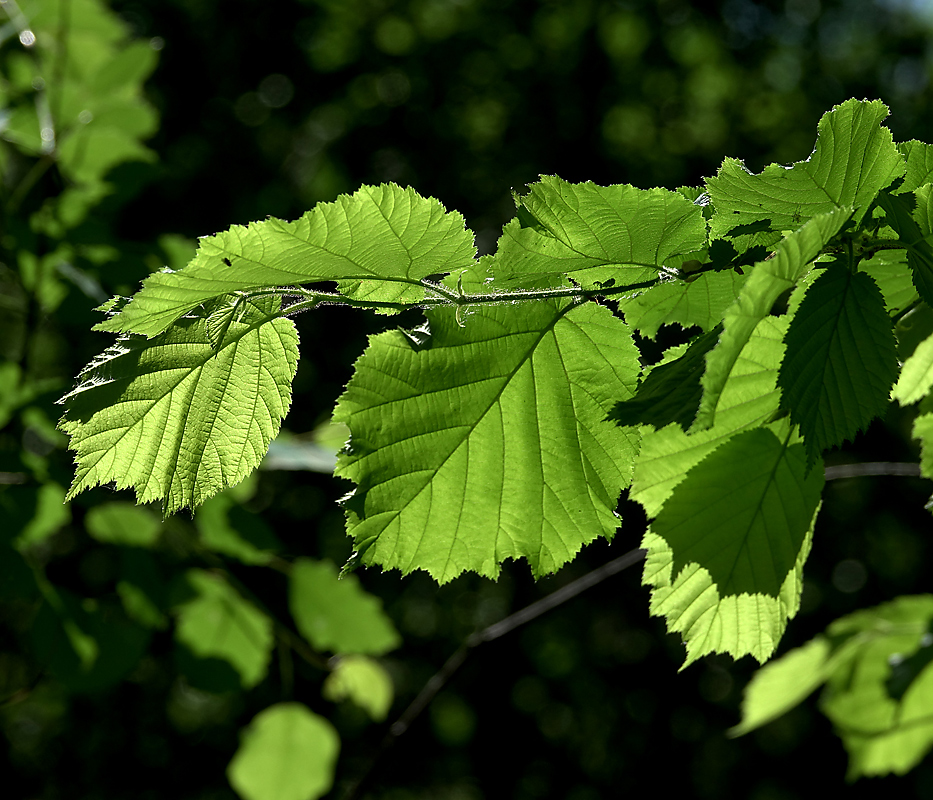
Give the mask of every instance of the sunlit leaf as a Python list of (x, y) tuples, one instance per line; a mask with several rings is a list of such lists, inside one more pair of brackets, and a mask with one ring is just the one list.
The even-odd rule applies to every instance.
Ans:
[(156, 336), (182, 316), (206, 301), (233, 293), (275, 286), (340, 281), (343, 294), (376, 302), (414, 304), (424, 298), (423, 278), (468, 267), (476, 256), (472, 237), (459, 213), (446, 211), (439, 202), (393, 184), (363, 187), (351, 195), (341, 195), (334, 203), (323, 203), (294, 222), (272, 219), (231, 228), (216, 235), (200, 239), (198, 253), (188, 266), (177, 272), (159, 272), (146, 279), (143, 288), (119, 314), (96, 326), (100, 330)]
[(461, 328), (452, 312), (430, 312), (427, 328), (408, 334), (399, 330), (373, 337), (336, 409), (334, 419), (347, 424), (352, 435), (335, 473), (358, 484), (345, 503), (349, 529), (364, 563), (403, 570), (424, 569), (442, 583), (467, 570), (494, 577), (504, 559), (526, 557), (535, 575), (551, 573), (597, 536), (611, 536), (618, 524), (615, 510), (619, 493), (629, 480), (638, 435), (604, 420), (614, 401), (632, 396), (638, 370), (637, 354), (627, 327), (604, 306), (549, 301), (517, 307), (497, 306), (478, 309)]
[(726, 159), (716, 176), (708, 181), (708, 190), (716, 211), (711, 221), (711, 233), (715, 236), (726, 234), (736, 226), (766, 219), (775, 230), (794, 230), (815, 217), (843, 208), (854, 208), (858, 220), (877, 194), (906, 172), (904, 159), (895, 146), (890, 131), (879, 124), (888, 116), (888, 108), (880, 101), (860, 101), (849, 99), (821, 117), (814, 151), (806, 160), (789, 167), (773, 163), (758, 175), (748, 172), (743, 163), (733, 158)]
[(290, 403), (291, 381), (297, 367), (298, 339), (292, 320), (275, 318), (273, 304), (269, 298), (251, 303), (242, 321), (232, 323), (218, 349), (210, 342), (203, 319), (186, 319), (151, 341), (138, 337), (122, 338), (81, 373), (79, 385), (63, 399), (67, 408), (59, 427), (71, 437), (71, 448), (76, 452), (76, 474), (68, 498), (96, 485), (113, 482), (116, 488), (134, 488), (139, 503), (161, 500), (166, 513), (198, 504), (222, 489), (240, 481), (259, 465)]

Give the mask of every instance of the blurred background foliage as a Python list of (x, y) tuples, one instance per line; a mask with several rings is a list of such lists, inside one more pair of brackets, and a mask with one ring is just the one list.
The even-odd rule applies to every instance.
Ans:
[[(63, 506), (71, 469), (54, 402), (110, 339), (92, 332), (95, 306), (113, 294), (130, 294), (153, 269), (183, 266), (199, 236), (270, 215), (290, 218), (361, 184), (395, 180), (464, 213), (482, 252), (490, 252), (513, 208), (510, 193), (543, 174), (603, 184), (696, 185), (728, 155), (743, 158), (750, 169), (807, 158), (820, 114), (850, 96), (885, 100), (895, 140), (929, 139), (933, 121), (933, 5), (923, 0), (844, 0), (612, 2), (608, 0), (113, 0), (108, 9), (91, 0), (0, 2), (0, 162), (3, 210), (0, 249), (0, 720), (5, 739), (3, 795), (19, 799), (234, 798), (224, 774), (243, 725), (270, 703), (297, 698), (334, 723), (343, 741), (336, 791), (364, 769), (384, 730), (354, 704), (321, 699), (327, 659), (303, 658), (287, 625), (277, 627), (270, 663), (248, 679), (186, 648), (180, 629), (194, 589), (182, 579), (191, 568), (223, 575), (275, 620), (290, 619), (283, 573), (298, 556), (344, 562), (350, 550), (336, 501), (346, 488), (321, 472), (269, 468), (198, 515), (161, 521), (154, 511), (110, 507), (132, 499), (101, 488)], [(753, 664), (712, 657), (678, 675), (683, 647), (649, 614), (637, 567), (477, 652), (371, 776), (364, 795), (375, 798), (598, 798), (663, 789), (693, 797), (780, 799), (842, 789), (846, 755), (813, 701), (748, 737), (726, 739)], [(800, 615), (790, 625), (781, 652), (805, 641), (842, 613), (929, 588), (929, 484), (915, 478), (836, 480), (827, 487)], [(623, 525), (614, 542), (594, 545), (561, 573), (533, 584), (523, 564), (508, 565), (497, 584), (465, 576), (439, 589), (426, 577), (362, 572), (362, 586), (379, 596), (404, 642), (380, 661), (394, 680), (393, 720), (466, 636), (638, 544), (644, 526), (639, 510), (623, 502)], [(325, 307), (298, 319), (304, 347), (287, 427), (293, 442), (315, 441), (366, 339), (386, 321)], [(909, 435), (910, 414), (896, 409), (829, 462), (918, 459)], [(933, 765), (928, 761), (906, 777), (861, 782), (844, 790), (855, 798), (889, 791), (933, 798)], [(24, 30), (47, 36), (35, 46)]]

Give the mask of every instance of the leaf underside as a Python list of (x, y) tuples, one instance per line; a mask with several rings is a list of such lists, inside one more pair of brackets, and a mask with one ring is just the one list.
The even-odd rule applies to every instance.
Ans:
[(536, 577), (553, 571), (574, 556), (583, 544), (614, 532), (619, 522), (614, 512), (621, 489), (628, 484), (638, 435), (604, 420), (614, 400), (632, 396), (640, 365), (628, 328), (606, 308), (592, 303), (573, 307), (561, 301), (549, 301), (517, 307), (493, 306), (477, 310), (460, 329), (451, 311), (429, 312), (428, 330), (417, 336), (392, 331), (373, 337), (335, 411), (335, 421), (346, 423), (352, 432), (347, 451), (340, 455), (336, 474), (358, 484), (345, 503), (348, 527), (364, 564), (376, 563), (407, 572), (421, 567), (442, 583), (468, 569), (491, 577), (497, 575), (501, 560), (526, 557)]
[(79, 385), (62, 400), (67, 408), (59, 427), (71, 437), (71, 447), (76, 455), (76, 475), (67, 499), (94, 485), (112, 483), (118, 488), (134, 488), (139, 503), (161, 500), (165, 514), (199, 504), (222, 489), (242, 481), (259, 465), (289, 406), (298, 357), (298, 337), (292, 320), (274, 317), (277, 300), (266, 298), (247, 304), (240, 321), (231, 320), (224, 338), (215, 349), (204, 319), (185, 319), (150, 341), (137, 336), (122, 338), (81, 373)]

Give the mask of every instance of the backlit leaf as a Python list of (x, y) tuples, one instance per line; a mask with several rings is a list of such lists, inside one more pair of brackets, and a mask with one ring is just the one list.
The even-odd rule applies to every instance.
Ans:
[(724, 235), (738, 225), (767, 219), (774, 230), (795, 230), (810, 219), (840, 208), (855, 208), (857, 220), (877, 194), (905, 172), (904, 158), (894, 145), (891, 132), (880, 124), (888, 115), (888, 108), (880, 100), (862, 101), (850, 99), (835, 107), (820, 119), (815, 149), (806, 160), (787, 167), (773, 163), (757, 175), (750, 173), (741, 161), (731, 158), (726, 159), (716, 176), (708, 180), (708, 190), (716, 211), (711, 221), (712, 236)]
[(642, 190), (629, 185), (599, 186), (592, 183), (572, 184), (552, 176), (546, 176), (529, 187), (529, 193), (515, 199), (519, 206), (519, 216), (507, 225), (500, 240), (495, 269), (497, 286), (524, 285), (571, 276), (575, 282), (586, 285), (609, 281), (615, 286), (622, 286), (656, 277), (660, 269), (670, 258), (698, 250), (706, 245), (706, 225), (701, 209), (679, 193), (661, 189)]
[(393, 184), (376, 186), (364, 186), (352, 195), (341, 195), (334, 203), (322, 203), (293, 223), (272, 219), (232, 228), (199, 241), (198, 253), (188, 266), (177, 272), (160, 272), (150, 276), (129, 304), (119, 313), (96, 327), (100, 330), (154, 336), (205, 301), (248, 290), (338, 280), (344, 295), (393, 304), (415, 304), (425, 297), (421, 279), (471, 266), (476, 253), (472, 234), (465, 229), (461, 214), (446, 211), (439, 202)]
[(851, 213), (846, 209), (838, 210), (815, 217), (781, 242), (774, 256), (755, 265), (735, 302), (727, 308), (724, 317), (724, 330), (718, 344), (707, 356), (707, 368), (702, 380), (704, 392), (695, 424), (697, 431), (714, 424), (723, 389), (739, 356), (759, 322), (770, 314), (778, 298), (797, 284), (809, 270), (809, 265), (827, 243), (841, 228)]
[(632, 396), (639, 365), (629, 329), (605, 307), (592, 303), (572, 306), (560, 300), (515, 306), (489, 306), (478, 309), (461, 329), (452, 311), (429, 312), (426, 328), (409, 334), (398, 330), (373, 337), (335, 411), (335, 421), (346, 423), (352, 433), (346, 453), (341, 454), (335, 474), (353, 480), (358, 486), (345, 502), (349, 531), (365, 565), (375, 563), (407, 572), (421, 568), (443, 583), (467, 569), (494, 577), (504, 559), (527, 557), (535, 576), (553, 572), (597, 536), (611, 536), (618, 524), (615, 509), (620, 491), (629, 481), (638, 435), (604, 419), (614, 402)]
[(274, 298), (261, 298), (248, 304), (248, 310), (240, 322), (232, 322), (222, 343), (215, 349), (208, 336), (204, 319), (185, 319), (151, 341), (136, 336), (121, 339), (81, 372), (79, 385), (62, 399), (67, 408), (59, 427), (70, 436), (78, 468), (67, 499), (92, 486), (113, 482), (116, 488), (134, 488), (139, 503), (162, 500), (165, 513), (196, 505), (226, 487), (238, 483), (259, 465), (290, 404), (291, 381), (297, 367), (298, 339), (292, 320), (274, 317)]

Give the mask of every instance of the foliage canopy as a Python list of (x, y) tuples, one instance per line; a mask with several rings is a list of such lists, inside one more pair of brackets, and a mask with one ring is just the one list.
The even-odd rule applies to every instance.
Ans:
[[(525, 558), (536, 577), (555, 571), (597, 537), (614, 536), (620, 492), (627, 490), (653, 520), (643, 542), (652, 610), (685, 640), (688, 664), (713, 651), (769, 659), (796, 611), (823, 485), (822, 453), (849, 440), (889, 404), (924, 402), (933, 383), (929, 338), (907, 353), (896, 323), (909, 312), (933, 313), (931, 146), (918, 142), (894, 144), (882, 102), (849, 100), (823, 115), (812, 156), (789, 167), (773, 165), (756, 175), (732, 158), (703, 186), (676, 190), (573, 184), (548, 176), (515, 197), (517, 217), (505, 227), (496, 253), (479, 259), (462, 216), (397, 184), (364, 187), (289, 222), (271, 219), (206, 237), (187, 267), (152, 274), (134, 297), (110, 300), (98, 329), (117, 333), (117, 342), (82, 372), (60, 423), (76, 455), (77, 473), (68, 498), (102, 482), (135, 489), (139, 503), (161, 500), (165, 514), (202, 503), (256, 469), (287, 410), (299, 350), (292, 315), (326, 304), (340, 304), (384, 314), (423, 308), (424, 324), (373, 335), (333, 413), (350, 432), (334, 473), (356, 485), (342, 503), (356, 550), (350, 563), (428, 572), (442, 583), (467, 570), (495, 578), (504, 559)], [(766, 669), (751, 687), (742, 733), (762, 723), (824, 682), (832, 689), (855, 663), (865, 664), (864, 691), (855, 701), (832, 693), (826, 711), (841, 729), (852, 702), (867, 715), (859, 735), (843, 733), (855, 775), (909, 769), (933, 740), (913, 708), (928, 681), (923, 636), (933, 615), (925, 598), (904, 598), (863, 618), (897, 617), (904, 633), (883, 645), (854, 633), (842, 644), (835, 628), (859, 632), (876, 624), (841, 621), (822, 639)], [(187, 634), (183, 616), (178, 636), (229, 661), (247, 686), (258, 664), (228, 655), (223, 641)], [(637, 346), (673, 323), (684, 328), (684, 341), (650, 364)], [(198, 603), (218, 603), (218, 589), (204, 576), (191, 576)], [(885, 668), (892, 647), (914, 666), (892, 678)], [(256, 728), (272, 731), (299, 712), (285, 706)], [(241, 755), (230, 768), (235, 787), (249, 785), (242, 772), (255, 756)], [(324, 628), (309, 628), (299, 625), (315, 646), (329, 647)], [(925, 445), (931, 427), (925, 414), (914, 429)], [(292, 571), (293, 582), (315, 572), (310, 565)], [(770, 692), (785, 686), (781, 703)]]

